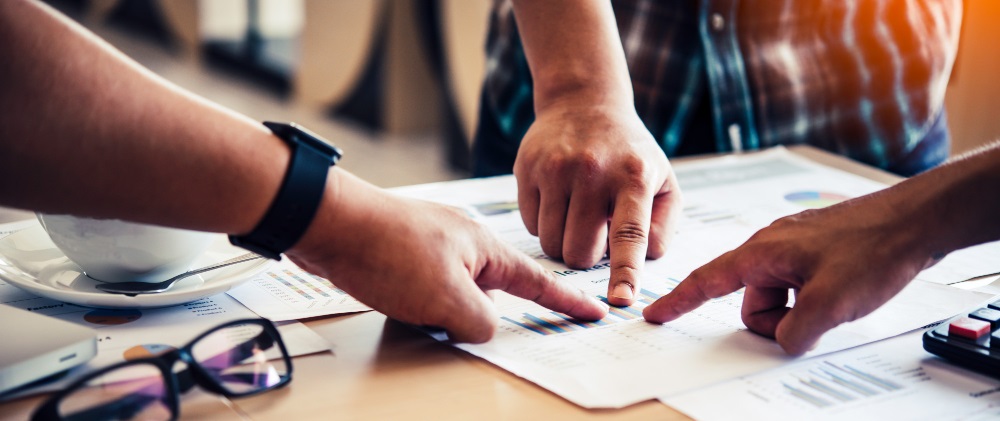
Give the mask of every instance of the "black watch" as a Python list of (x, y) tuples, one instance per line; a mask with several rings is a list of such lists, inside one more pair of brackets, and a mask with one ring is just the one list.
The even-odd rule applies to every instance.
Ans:
[(263, 122), (263, 124), (289, 145), (292, 151), (290, 161), (283, 181), (273, 202), (260, 222), (249, 234), (242, 236), (229, 235), (231, 244), (246, 249), (271, 259), (280, 260), (281, 254), (295, 244), (307, 230), (317, 211), (324, 192), (328, 173), (331, 166), (335, 165), (342, 155), (341, 150), (333, 146), (317, 135), (294, 123)]

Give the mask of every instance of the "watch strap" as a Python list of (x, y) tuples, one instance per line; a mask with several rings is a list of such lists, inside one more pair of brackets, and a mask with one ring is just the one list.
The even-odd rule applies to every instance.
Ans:
[(340, 155), (340, 151), (308, 132), (292, 124), (264, 122), (274, 133), (288, 143), (292, 150), (290, 161), (284, 178), (276, 196), (264, 216), (252, 232), (243, 236), (230, 236), (231, 243), (271, 259), (280, 260), (280, 254), (292, 247), (302, 236), (308, 228), (315, 216), (323, 196), (330, 167), (335, 164)]

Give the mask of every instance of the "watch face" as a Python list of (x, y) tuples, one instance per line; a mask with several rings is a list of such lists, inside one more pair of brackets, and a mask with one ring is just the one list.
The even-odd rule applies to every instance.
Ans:
[(267, 127), (277, 136), (293, 146), (304, 145), (310, 147), (331, 160), (331, 165), (336, 164), (343, 154), (341, 150), (318, 135), (295, 123), (282, 123), (266, 121), (263, 124)]

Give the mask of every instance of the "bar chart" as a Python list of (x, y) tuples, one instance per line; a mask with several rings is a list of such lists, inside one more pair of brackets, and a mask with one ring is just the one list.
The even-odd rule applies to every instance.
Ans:
[(370, 309), (327, 280), (305, 271), (287, 262), (283, 262), (271, 270), (257, 275), (244, 285), (229, 291), (230, 295), (259, 315), (275, 321), (289, 320), (369, 310)]
[[(663, 295), (643, 288), (639, 292), (639, 297), (634, 305), (627, 307), (610, 306), (608, 316), (601, 320), (588, 322), (577, 320), (557, 312), (537, 313), (525, 312), (518, 318), (502, 316), (502, 320), (513, 325), (543, 336), (565, 333), (594, 328), (637, 319), (642, 319), (642, 309), (651, 304)], [(598, 295), (598, 298), (607, 304), (609, 299), (603, 295)], [(679, 281), (671, 278), (667, 285), (676, 285)]]
[(787, 394), (803, 403), (819, 408), (827, 408), (841, 403), (845, 403), (903, 389), (903, 385), (885, 376), (881, 376), (849, 364), (839, 365), (829, 361), (824, 361), (804, 372), (793, 373), (789, 377), (780, 381)]
[(266, 275), (272, 279), (277, 281), (295, 294), (307, 300), (329, 299), (346, 295), (346, 293), (325, 280), (302, 270), (294, 271), (289, 269), (285, 269), (278, 272), (267, 272)]

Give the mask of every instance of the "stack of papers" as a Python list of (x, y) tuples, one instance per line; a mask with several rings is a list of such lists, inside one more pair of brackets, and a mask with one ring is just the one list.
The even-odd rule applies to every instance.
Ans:
[[(617, 408), (653, 398), (697, 389), (795, 362), (772, 341), (750, 333), (740, 319), (741, 291), (715, 300), (667, 325), (647, 324), (640, 315), (643, 307), (671, 290), (693, 270), (745, 241), (755, 232), (780, 217), (884, 189), (886, 185), (820, 165), (779, 149), (747, 156), (733, 156), (674, 166), (686, 198), (679, 233), (663, 259), (647, 262), (638, 304), (628, 308), (615, 308), (600, 322), (578, 322), (519, 298), (500, 293), (495, 301), (502, 318), (496, 337), (489, 343), (455, 345), (587, 408)], [(998, 259), (982, 259), (991, 264), (971, 269), (956, 263), (953, 255), (938, 264), (933, 272), (924, 272), (892, 301), (867, 317), (831, 330), (807, 357), (831, 353), (905, 333), (949, 317), (986, 300), (989, 296), (944, 285), (964, 280), (974, 272), (997, 273)], [(400, 194), (432, 200), (461, 207), (499, 235), (557, 274), (564, 281), (595, 296), (605, 295), (610, 271), (606, 261), (586, 270), (572, 270), (543, 256), (537, 239), (524, 229), (516, 204), (516, 183), (512, 176), (434, 184), (399, 189)], [(968, 260), (978, 261), (976, 256), (997, 253), (996, 243), (965, 251)], [(446, 335), (438, 333), (434, 337), (446, 341)]]

